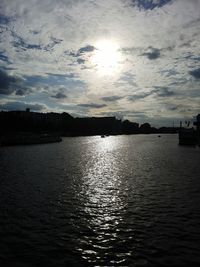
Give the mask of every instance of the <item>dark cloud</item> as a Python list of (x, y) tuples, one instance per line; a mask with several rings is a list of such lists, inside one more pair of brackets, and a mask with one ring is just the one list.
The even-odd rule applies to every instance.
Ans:
[(121, 96), (112, 95), (114, 96), (102, 97), (101, 99), (106, 102), (114, 102), (118, 100), (125, 98)]
[[(76, 78), (76, 75), (73, 73), (60, 74), (50, 73), (46, 73), (47, 75), (57, 79), (64, 78)], [(40, 77), (39, 75), (38, 77)]]
[(26, 108), (30, 108), (33, 111), (40, 111), (46, 108), (45, 107), (45, 106), (41, 104), (33, 103), (28, 103), (30, 104), (23, 102), (19, 101), (15, 101), (13, 102), (9, 102), (2, 104), (0, 104), (0, 110), (5, 110), (9, 111), (14, 110), (26, 110)]
[(93, 103), (90, 103), (86, 104), (78, 104), (77, 106), (85, 108), (99, 108), (106, 107), (106, 105), (104, 104), (97, 104)]
[(33, 30), (29, 32), (33, 33), (32, 34), (36, 35), (40, 33), (42, 31), (37, 30)]
[(129, 101), (133, 101), (133, 102), (138, 100), (143, 99), (151, 95), (156, 95), (158, 97), (169, 97), (175, 94), (174, 93), (174, 92), (168, 88), (167, 87), (163, 87), (155, 86), (153, 90), (146, 92), (142, 92), (139, 94), (129, 95), (128, 98)]
[(19, 96), (24, 96), (26, 94), (26, 90), (21, 88), (21, 89), (16, 90), (15, 94)]
[(33, 44), (31, 44), (27, 42), (21, 37), (14, 32), (12, 30), (11, 34), (12, 33), (13, 40), (12, 43), (14, 47), (23, 49), (24, 50), (29, 49), (33, 49), (42, 50), (42, 49), (41, 45)]
[(170, 111), (178, 111), (179, 113), (183, 113), (193, 111), (194, 109), (195, 108), (191, 107), (192, 106), (186, 103), (182, 103), (184, 104), (172, 105), (168, 104), (166, 105), (166, 109)]
[(0, 94), (10, 95), (11, 94), (15, 91), (14, 90), (10, 85), (16, 81), (16, 78), (15, 78), (11, 76), (7, 75), (7, 73), (0, 70)]
[(157, 96), (162, 97), (169, 97), (175, 94), (174, 93), (174, 92), (167, 87), (163, 87), (155, 86), (155, 89), (151, 91), (151, 92), (156, 94)]
[(193, 76), (194, 78), (199, 79), (200, 79), (200, 68), (196, 69), (191, 71), (189, 71), (189, 74)]
[(191, 59), (192, 60), (196, 61), (200, 61), (200, 56), (192, 56)]
[(142, 56), (148, 56), (146, 57), (150, 60), (154, 60), (160, 57), (160, 49), (155, 48), (151, 47), (150, 46), (147, 50), (147, 52), (143, 53)]
[(13, 31), (11, 32), (13, 39), (12, 43), (14, 47), (19, 48), (21, 48), (23, 50), (31, 49), (47, 51), (51, 51), (54, 47), (55, 45), (59, 44), (63, 41), (62, 39), (58, 39), (54, 37), (50, 37), (50, 39), (49, 44), (48, 44), (44, 46), (37, 44), (32, 44), (25, 41), (25, 39), (24, 39), (18, 35)]
[(89, 45), (86, 45), (88, 46), (83, 47), (78, 50), (77, 55), (80, 55), (84, 53), (92, 52), (97, 49), (93, 46)]
[(0, 14), (0, 23), (1, 25), (5, 25), (9, 23), (12, 19), (11, 17), (6, 16), (2, 14)]
[(145, 98), (152, 94), (152, 92), (147, 92), (145, 93), (143, 92), (139, 94), (129, 95), (128, 98), (129, 101), (133, 101), (133, 102), (138, 100), (141, 99)]
[(21, 78), (12, 76), (7, 74), (7, 73), (1, 70), (0, 71), (0, 94), (5, 95), (10, 95), (14, 93), (17, 95), (21, 96), (26, 94), (30, 93), (31, 89), (24, 86), (23, 85), (23, 81)]
[(200, 60), (200, 58), (195, 56), (195, 54), (194, 56), (192, 52), (187, 52), (183, 54), (185, 55), (182, 56), (182, 58), (187, 59), (196, 60), (196, 61)]
[(53, 37), (51, 37), (50, 40), (49, 44), (43, 47), (44, 51), (50, 51), (57, 45), (59, 44), (64, 40)]
[[(78, 63), (78, 64), (82, 65), (81, 68), (82, 69), (90, 69), (89, 67), (84, 65), (88, 60), (91, 55), (89, 54), (92, 52), (97, 49), (93, 46), (91, 45), (87, 45), (83, 47), (81, 47), (78, 51), (70, 50), (65, 51), (64, 54), (70, 57), (74, 58), (73, 60), (72, 58), (72, 63), (70, 64), (75, 65)], [(74, 60), (75, 59), (75, 62)]]
[(153, 10), (155, 8), (159, 8), (171, 2), (173, 0), (160, 0), (156, 1), (152, 0), (132, 0), (132, 2), (134, 6), (138, 6), (141, 9), (149, 10)]
[(2, 52), (0, 52), (0, 60), (8, 63), (9, 62), (9, 58)]
[(168, 106), (168, 110), (173, 111), (179, 110), (178, 109), (178, 107), (176, 106)]
[(83, 88), (85, 85), (83, 81), (77, 78), (79, 77), (75, 74), (69, 73), (63, 74), (45, 73), (48, 74), (44, 76), (36, 75), (28, 76), (24, 76), (25, 80), (25, 85), (28, 86), (37, 88), (38, 87), (44, 87), (48, 86), (60, 88), (65, 88), (66, 86), (72, 90), (79, 91), (80, 89), (78, 88)]
[(49, 38), (51, 39), (51, 40), (54, 44), (58, 44), (62, 42), (64, 40), (60, 39), (54, 37)]
[(84, 64), (85, 62), (85, 60), (81, 58), (78, 58), (77, 60), (78, 64)]
[(122, 73), (122, 74), (117, 81), (116, 83), (115, 81), (115, 86), (120, 87), (124, 87), (125, 84), (132, 85), (130, 86), (137, 87), (137, 85), (135, 81), (135, 75), (129, 72), (126, 72)]
[(4, 71), (8, 71), (15, 70), (17, 69), (15, 67), (11, 67), (1, 66), (0, 69)]
[(63, 53), (72, 57), (78, 58), (77, 61), (80, 64), (86, 63), (84, 62), (86, 61), (85, 58), (81, 58), (84, 57), (85, 54), (92, 52), (97, 49), (93, 46), (91, 45), (87, 45), (85, 46), (80, 48), (77, 52), (73, 51), (66, 51)]
[(60, 92), (56, 93), (56, 94), (51, 96), (52, 98), (61, 99), (67, 98), (67, 97), (64, 93)]

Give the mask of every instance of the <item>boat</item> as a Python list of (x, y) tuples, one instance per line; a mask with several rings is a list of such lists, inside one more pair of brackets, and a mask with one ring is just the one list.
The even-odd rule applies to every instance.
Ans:
[(50, 143), (59, 142), (63, 141), (61, 137), (57, 135), (44, 133), (38, 134), (34, 133), (24, 132), (23, 133), (19, 132), (20, 133), (15, 133), (4, 135), (1, 139), (1, 146), (9, 146), (22, 145), (39, 144)]

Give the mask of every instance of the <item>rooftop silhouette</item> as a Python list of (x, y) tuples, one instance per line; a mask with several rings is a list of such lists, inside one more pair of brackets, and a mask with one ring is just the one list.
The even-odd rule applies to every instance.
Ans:
[(138, 123), (127, 120), (122, 121), (113, 117), (95, 117), (73, 118), (70, 114), (66, 113), (45, 113), (31, 112), (30, 109), (26, 109), (26, 111), (0, 111), (0, 119), (1, 131), (0, 135), (4, 135), (8, 133), (21, 132), (46, 133), (56, 133), (62, 136), (76, 136), (99, 135), (103, 135), (110, 134), (108, 135), (127, 134), (137, 134), (142, 133), (146, 134), (153, 133), (173, 133), (177, 132), (177, 128), (173, 127), (165, 127), (157, 128), (153, 127), (147, 122), (140, 125)]

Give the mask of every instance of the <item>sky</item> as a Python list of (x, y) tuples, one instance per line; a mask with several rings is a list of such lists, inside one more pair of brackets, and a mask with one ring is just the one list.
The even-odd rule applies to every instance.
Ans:
[(180, 120), (190, 120), (200, 112), (200, 0), (78, 0), (0, 0), (0, 110), (24, 110), (28, 108), (37, 112), (66, 112), (76, 117), (98, 116), (115, 116), (120, 119), (126, 119), (140, 123), (148, 122), (153, 126), (170, 126), (178, 124)]

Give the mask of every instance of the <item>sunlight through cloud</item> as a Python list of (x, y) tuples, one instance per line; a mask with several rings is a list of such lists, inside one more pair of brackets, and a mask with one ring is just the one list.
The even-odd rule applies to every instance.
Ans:
[(94, 54), (92, 58), (91, 59), (92, 64), (94, 64), (96, 69), (99, 74), (104, 75), (112, 75), (120, 69), (120, 60), (121, 56), (119, 50), (119, 45), (113, 41), (101, 40), (102, 41), (98, 41), (95, 45), (96, 49)]

